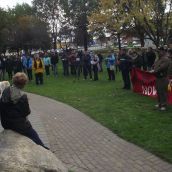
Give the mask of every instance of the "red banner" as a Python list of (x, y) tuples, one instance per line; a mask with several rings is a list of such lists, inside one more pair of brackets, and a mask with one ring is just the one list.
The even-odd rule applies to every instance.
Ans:
[[(155, 81), (156, 77), (152, 74), (148, 72), (140, 70), (140, 69), (133, 68), (131, 72), (131, 79), (133, 87), (133, 91), (140, 94), (147, 96), (153, 97), (157, 97), (157, 92), (155, 86)], [(172, 80), (169, 79), (168, 94), (168, 100), (169, 104), (172, 104)]]

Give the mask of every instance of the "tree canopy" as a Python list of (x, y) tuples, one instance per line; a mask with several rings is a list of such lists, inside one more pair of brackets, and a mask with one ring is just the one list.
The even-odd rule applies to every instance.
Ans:
[(3, 52), (7, 49), (14, 51), (19, 51), (20, 49), (24, 49), (26, 50), (34, 48), (41, 48), (48, 49), (50, 46), (50, 40), (48, 31), (49, 29), (47, 23), (43, 21), (36, 17), (35, 9), (27, 4), (23, 4), (21, 5), (17, 4), (14, 8), (6, 10), (0, 9), (0, 17), (1, 21), (0, 28), (0, 51)]
[(170, 31), (172, 30), (172, 0), (148, 0), (150, 1), (144, 0), (100, 0), (99, 4), (99, 8), (94, 11), (89, 19), (91, 29), (94, 30), (105, 28), (119, 33), (131, 30), (134, 30), (136, 35), (143, 41), (145, 37), (147, 37), (154, 42), (157, 47), (163, 44), (167, 44), (167, 41), (170, 35)]
[(56, 49), (56, 40), (61, 41), (63, 37), (67, 40), (72, 40), (77, 45), (85, 46), (84, 47), (87, 51), (88, 44), (94, 35), (98, 36), (103, 41), (105, 37), (105, 33), (110, 33), (117, 36), (120, 49), (120, 36), (123, 34), (131, 34), (131, 35), (139, 38), (142, 46), (144, 46), (144, 42), (145, 38), (152, 40), (155, 46), (166, 45), (172, 32), (172, 0), (98, 0), (33, 0), (33, 7), (26, 4), (21, 5), (17, 4), (14, 8), (6, 10), (0, 8), (0, 52), (4, 51), (6, 48), (18, 50), (19, 49), (42, 48), (46, 49), (50, 47), (50, 43), (53, 39), (53, 45)]

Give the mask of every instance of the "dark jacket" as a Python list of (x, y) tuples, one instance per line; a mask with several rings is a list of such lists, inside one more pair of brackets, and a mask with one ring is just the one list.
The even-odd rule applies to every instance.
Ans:
[(13, 65), (14, 73), (21, 72), (22, 72), (22, 63), (20, 59), (19, 58), (15, 58), (13, 62)]
[(51, 59), (51, 63), (52, 65), (56, 65), (58, 63), (59, 57), (57, 53), (53, 54), (52, 53)]
[(157, 78), (160, 78), (167, 77), (169, 65), (170, 64), (170, 60), (168, 58), (164, 57), (162, 58), (157, 60), (154, 65), (154, 71)]
[(13, 60), (11, 58), (7, 58), (6, 63), (6, 71), (8, 72), (12, 72), (13, 70)]
[(83, 65), (87, 66), (91, 65), (91, 56), (88, 54), (85, 55), (84, 53), (83, 60)]
[(152, 51), (150, 51), (146, 53), (147, 61), (147, 63), (148, 67), (152, 67), (154, 63), (156, 58), (156, 54)]
[(0, 57), (0, 68), (1, 70), (5, 70), (5, 59)]
[(169, 59), (169, 63), (168, 72), (168, 76), (170, 76), (171, 78), (172, 74), (172, 59)]
[(20, 94), (20, 90), (11, 86), (11, 87), (6, 88), (3, 92), (2, 96), (0, 100), (0, 107), (1, 123), (4, 129), (10, 129), (18, 132), (23, 133), (27, 131), (27, 129), (30, 129), (31, 125), (27, 118), (27, 117), (30, 113), (30, 110), (28, 100), (26, 95), (24, 94)]
[(122, 55), (121, 55), (119, 59), (120, 65), (120, 69), (123, 71), (129, 71), (131, 69), (132, 65), (132, 61), (131, 57), (127, 56), (129, 55), (124, 54)]

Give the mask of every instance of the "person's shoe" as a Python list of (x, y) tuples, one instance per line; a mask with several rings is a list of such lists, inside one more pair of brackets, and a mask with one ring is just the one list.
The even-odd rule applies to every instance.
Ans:
[(153, 107), (158, 108), (160, 108), (160, 106), (161, 105), (157, 104)]
[(162, 107), (161, 106), (160, 111), (166, 111), (166, 107)]

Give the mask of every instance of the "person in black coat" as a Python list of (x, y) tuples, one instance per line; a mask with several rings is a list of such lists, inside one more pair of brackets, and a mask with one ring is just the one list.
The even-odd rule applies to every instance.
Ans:
[(22, 72), (23, 67), (22, 62), (19, 56), (16, 55), (15, 59), (14, 57), (13, 66), (14, 74), (16, 74), (18, 72)]
[(61, 58), (63, 66), (63, 75), (65, 76), (69, 76), (69, 66), (68, 53), (67, 51), (63, 51)]
[(12, 130), (21, 134), (29, 138), (35, 142), (37, 144), (42, 146), (47, 149), (48, 149), (43, 143), (39, 137), (37, 133), (32, 127), (32, 126), (27, 117), (30, 113), (30, 109), (28, 100), (27, 95), (22, 92), (21, 89), (23, 89), (28, 80), (26, 75), (25, 73), (21, 73), (19, 72), (14, 75), (12, 80), (13, 84), (13, 85), (6, 88), (5, 89), (2, 94), (0, 101), (0, 109), (1, 123), (3, 128), (6, 129)]
[(58, 73), (58, 71), (56, 70), (58, 70), (57, 67), (57, 66), (59, 59), (58, 53), (53, 52), (51, 55), (51, 63), (54, 76), (57, 77)]
[(10, 81), (12, 79), (13, 67), (13, 62), (12, 57), (8, 56), (6, 62), (6, 72), (8, 73), (8, 77)]
[(0, 57), (0, 81), (3, 81), (5, 78), (5, 67), (6, 69), (5, 65), (5, 61), (6, 61), (5, 57)]
[(150, 46), (148, 49), (148, 52), (146, 54), (147, 62), (148, 70), (152, 70), (152, 66), (154, 65), (156, 57), (156, 55), (154, 51)]
[(130, 70), (132, 66), (132, 61), (131, 57), (127, 55), (127, 51), (126, 49), (122, 49), (120, 55), (119, 59), (120, 67), (122, 73), (122, 77), (123, 79), (124, 85), (123, 89), (125, 89), (129, 90), (131, 87), (130, 76), (129, 72), (130, 74)]
[(83, 55), (83, 71), (84, 79), (87, 79), (88, 73), (91, 81), (92, 80), (92, 76), (91, 61), (91, 57), (90, 52), (89, 54), (86, 50)]

